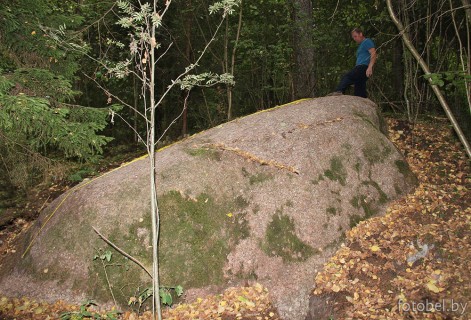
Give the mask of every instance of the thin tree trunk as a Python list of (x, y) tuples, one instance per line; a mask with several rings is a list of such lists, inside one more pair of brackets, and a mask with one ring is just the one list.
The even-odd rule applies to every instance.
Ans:
[(393, 71), (393, 87), (395, 92), (397, 96), (393, 99), (402, 99), (404, 87), (404, 66), (403, 53), (402, 40), (398, 39), (399, 40), (395, 40), (396, 45), (393, 46), (393, 55), (392, 59)]
[(462, 4), (465, 8), (467, 18), (469, 23), (471, 24), (471, 6), (469, 0), (462, 0)]
[[(392, 20), (398, 29), (401, 34), (405, 44), (411, 53), (417, 61), (425, 74), (427, 75), (431, 74), (430, 70), (426, 62), (425, 62), (412, 43), (409, 36), (404, 27), (395, 14), (392, 5), (391, 0), (386, 0), (389, 13)], [(429, 78), (429, 83), (432, 89), (443, 108), (446, 114), (453, 126), (468, 155), (469, 158), (471, 158), (471, 147), (459, 126), (448, 105), (443, 95), (438, 86), (433, 84), (431, 78)]]
[[(240, 0), (240, 5), (239, 3), (240, 8), (239, 15), (238, 25), (236, 37), (234, 45), (232, 52), (231, 61), (231, 67), (230, 74), (234, 77), (236, 52), (239, 39), (242, 25), (243, 5), (243, 0)], [(232, 119), (232, 100), (233, 94), (232, 89), (233, 89), (231, 85), (227, 85), (228, 105), (228, 111), (227, 115), (229, 121), (230, 120)]]
[(313, 9), (311, 0), (293, 0), (293, 18), (295, 31), (294, 34), (294, 56), (295, 67), (294, 70), (294, 95), (295, 99), (310, 97), (314, 97), (314, 53), (311, 28), (313, 28), (313, 17), (312, 13)]
[(134, 104), (133, 108), (134, 114), (134, 119), (133, 123), (134, 131), (134, 142), (137, 143), (139, 142), (138, 127), (138, 108), (139, 98), (138, 100), (139, 94), (137, 88), (137, 84), (136, 75), (133, 75), (133, 94)]
[[(188, 0), (186, 4), (187, 6), (187, 11), (185, 19), (185, 30), (186, 36), (185, 57), (188, 61), (188, 65), (192, 63), (191, 54), (191, 26), (193, 14), (190, 11), (192, 7), (192, 1)], [(185, 104), (182, 116), (182, 137), (186, 136), (188, 132), (188, 113), (187, 104)], [(182, 90), (182, 98), (185, 99), (186, 94)]]
[[(469, 0), (462, 0), (462, 4), (465, 8), (466, 15), (467, 19), (466, 21), (467, 47), (467, 65), (465, 71), (467, 72), (467, 76), (471, 74), (471, 37), (470, 33), (471, 19), (471, 6)], [(466, 91), (468, 103), (468, 105), (471, 113), (471, 82), (465, 82), (466, 87)]]
[[(157, 199), (155, 161), (155, 150), (156, 136), (155, 127), (156, 123), (155, 114), (156, 109), (155, 88), (155, 76), (156, 68), (155, 64), (156, 28), (154, 24), (152, 24), (151, 35), (151, 40), (150, 57), (151, 61), (150, 70), (150, 82), (149, 86), (150, 96), (150, 130), (148, 140), (148, 147), (150, 166), (150, 179), (151, 201), (152, 231), (153, 267), (153, 308), (154, 318), (160, 320), (162, 319), (161, 313), (159, 287), (160, 289), (159, 273), (158, 264), (159, 266), (158, 246), (160, 222), (159, 215), (159, 209)], [(157, 0), (154, 0), (154, 4), (153, 8), (154, 14), (157, 14)]]

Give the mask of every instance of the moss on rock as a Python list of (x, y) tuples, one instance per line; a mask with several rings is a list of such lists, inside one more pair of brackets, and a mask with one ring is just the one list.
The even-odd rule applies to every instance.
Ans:
[(337, 209), (334, 207), (328, 207), (326, 210), (326, 212), (328, 215), (335, 216), (337, 213)]
[(395, 166), (398, 168), (399, 172), (403, 175), (406, 180), (407, 183), (412, 185), (416, 185), (418, 181), (417, 177), (414, 174), (411, 170), (407, 162), (402, 160), (396, 160), (395, 162)]
[(367, 200), (367, 196), (363, 195), (359, 195), (353, 197), (350, 202), (354, 208), (362, 208), (364, 212), (363, 216), (359, 214), (354, 214), (349, 217), (350, 223), (350, 227), (352, 228), (357, 225), (360, 221), (365, 220), (379, 213), (379, 208), (377, 204), (377, 201), (373, 200)]
[(390, 146), (384, 145), (378, 141), (371, 141), (373, 142), (368, 142), (362, 150), (362, 152), (364, 156), (370, 164), (381, 163), (383, 163), (392, 152), (392, 150)]
[(333, 181), (337, 181), (343, 186), (347, 185), (346, 184), (347, 172), (344, 166), (340, 157), (336, 156), (334, 156), (330, 161), (330, 168), (324, 171), (324, 175), (329, 179)]
[(247, 206), (246, 202), (226, 199), (226, 201), (216, 202), (213, 197), (208, 194), (200, 194), (195, 200), (182, 196), (178, 191), (170, 191), (159, 199), (161, 211), (160, 264), (162, 282), (173, 285), (178, 284), (188, 287), (201, 287), (212, 284), (221, 284), (223, 280), (223, 268), (227, 255), (237, 244), (240, 240), (249, 236), (249, 228), (243, 212), (235, 212)]
[(288, 215), (282, 214), (281, 210), (278, 210), (273, 216), (266, 230), (264, 242), (261, 245), (262, 250), (269, 256), (278, 256), (282, 258), (284, 262), (295, 262), (304, 261), (317, 252), (315, 249), (301, 241), (296, 235), (294, 221)]
[(271, 174), (263, 173), (265, 172), (261, 172), (254, 175), (252, 175), (249, 177), (249, 181), (250, 185), (253, 185), (258, 183), (262, 183), (269, 180), (274, 179), (274, 176)]
[(186, 153), (192, 156), (201, 157), (205, 158), (210, 160), (221, 161), (221, 152), (218, 150), (213, 149), (209, 148), (199, 147), (201, 148), (194, 148), (186, 149)]

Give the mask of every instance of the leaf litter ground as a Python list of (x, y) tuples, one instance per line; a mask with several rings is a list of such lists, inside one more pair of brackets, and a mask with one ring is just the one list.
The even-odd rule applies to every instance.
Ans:
[[(412, 127), (407, 122), (389, 118), (390, 138), (406, 157), (420, 184), (414, 192), (390, 205), (385, 215), (363, 221), (347, 233), (345, 242), (332, 258), (325, 264), (324, 270), (317, 275), (313, 295), (326, 305), (322, 308), (326, 319), (471, 319), (471, 188), (470, 163), (445, 119), (435, 119), (421, 122)], [(186, 304), (179, 304), (164, 310), (164, 319), (279, 319), (278, 314), (271, 304), (268, 291), (258, 283), (251, 286), (227, 289), (223, 294), (208, 296)], [(79, 312), (81, 307), (59, 302), (52, 304), (21, 298), (0, 297), (0, 319), (55, 319), (66, 311)], [(26, 229), (29, 223), (19, 219), (15, 228), (7, 236), (1, 255), (15, 249), (11, 244), (18, 234)], [(149, 311), (139, 314), (128, 312), (120, 315), (119, 319), (152, 319)], [(89, 311), (106, 319), (106, 312), (99, 312), (90, 307)]]

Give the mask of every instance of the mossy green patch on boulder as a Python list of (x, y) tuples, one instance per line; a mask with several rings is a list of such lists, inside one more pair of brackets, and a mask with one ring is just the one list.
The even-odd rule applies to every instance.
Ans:
[(405, 178), (407, 183), (410, 184), (414, 185), (417, 184), (417, 178), (411, 170), (407, 162), (399, 159), (395, 161), (395, 165), (398, 169), (399, 171), (404, 177)]
[(379, 195), (379, 199), (378, 200), (379, 204), (384, 204), (389, 200), (387, 195), (386, 194), (381, 188), (377, 182), (371, 179), (371, 174), (368, 181), (363, 181), (362, 184), (365, 185), (369, 185), (375, 188), (377, 191)]
[(271, 221), (266, 229), (265, 238), (261, 246), (262, 250), (269, 256), (278, 256), (282, 258), (284, 262), (289, 262), (304, 261), (316, 253), (316, 250), (299, 239), (296, 233), (294, 222), (288, 215), (282, 214), (281, 210), (278, 210), (273, 216)]
[(334, 207), (328, 207), (326, 210), (326, 212), (328, 215), (335, 216), (337, 213), (337, 209)]
[(208, 159), (217, 161), (221, 161), (221, 151), (210, 148), (201, 147), (199, 148), (192, 148), (186, 149), (186, 151), (189, 155), (197, 157), (202, 157)]
[(365, 195), (359, 195), (353, 197), (350, 202), (353, 207), (358, 209), (362, 207), (364, 214), (351, 214), (349, 218), (350, 219), (349, 223), (351, 228), (355, 226), (361, 221), (365, 220), (379, 213), (379, 209), (380, 207), (376, 200), (368, 200), (368, 197)]
[(370, 116), (363, 112), (357, 110), (353, 112), (354, 115), (362, 120), (372, 126), (383, 134), (387, 136), (388, 134), (388, 128), (386, 120), (384, 118), (381, 113), (379, 109), (376, 109), (376, 115), (378, 119), (378, 124), (376, 124), (372, 121)]
[(160, 263), (162, 283), (177, 284), (187, 287), (200, 287), (212, 284), (221, 284), (223, 280), (223, 268), (227, 255), (240, 240), (249, 236), (249, 226), (244, 218), (245, 213), (236, 212), (240, 207), (247, 204), (228, 199), (222, 202), (216, 202), (214, 198), (208, 194), (201, 194), (195, 199), (185, 197), (176, 191), (170, 191), (162, 196), (159, 200), (161, 211)]
[(336, 156), (335, 156), (331, 158), (330, 163), (330, 168), (324, 171), (324, 175), (330, 180), (339, 182), (342, 186), (346, 185), (347, 172), (344, 166), (340, 157)]
[(363, 154), (369, 163), (372, 164), (383, 162), (387, 159), (387, 158), (392, 152), (392, 148), (389, 146), (384, 146), (380, 143), (376, 142), (375, 143), (371, 142), (368, 142), (362, 150)]
[[(126, 258), (121, 253), (110, 247), (104, 246), (101, 248), (96, 248), (96, 255), (98, 256), (107, 251), (112, 253), (110, 261), (104, 260), (99, 257), (90, 257), (93, 262), (90, 266), (88, 272), (88, 276), (96, 285), (88, 288), (86, 295), (102, 301), (112, 300), (113, 296), (119, 305), (127, 305), (130, 297), (134, 296), (143, 288), (151, 287), (151, 279), (142, 269)], [(74, 287), (81, 287), (81, 283), (74, 283)]]
[(319, 182), (324, 180), (324, 176), (321, 174), (319, 174), (318, 177), (311, 180), (311, 183), (315, 185), (319, 184)]
[(266, 181), (273, 179), (275, 177), (271, 174), (269, 174), (262, 172), (252, 175), (250, 175), (249, 180), (250, 185), (252, 185), (265, 182)]

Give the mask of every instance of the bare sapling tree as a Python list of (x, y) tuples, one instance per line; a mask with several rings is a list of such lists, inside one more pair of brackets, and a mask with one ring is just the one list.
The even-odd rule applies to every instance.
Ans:
[(171, 0), (161, 1), (154, 0), (152, 7), (147, 3), (141, 3), (139, 7), (134, 7), (129, 1), (121, 0), (117, 5), (126, 15), (119, 20), (120, 25), (131, 30), (129, 48), (136, 70), (130, 70), (131, 59), (124, 62), (116, 74), (124, 76), (132, 72), (140, 79), (142, 86), (142, 95), (144, 106), (143, 116), (147, 127), (145, 140), (141, 139), (145, 144), (148, 153), (149, 167), (152, 226), (153, 267), (152, 272), (153, 286), (153, 310), (154, 318), (161, 320), (159, 288), (159, 254), (158, 250), (160, 219), (157, 195), (156, 170), (156, 145), (168, 130), (168, 128), (158, 137), (156, 130), (156, 109), (176, 85), (182, 89), (188, 92), (186, 96), (182, 111), (170, 125), (175, 124), (185, 111), (190, 90), (196, 86), (210, 86), (220, 83), (233, 84), (233, 75), (225, 74), (218, 75), (213, 73), (191, 74), (194, 70), (214, 40), (227, 15), (233, 13), (234, 9), (238, 4), (239, 0), (225, 0), (212, 4), (209, 9), (211, 14), (222, 12), (222, 18), (216, 29), (215, 33), (205, 46), (193, 64), (186, 67), (184, 71), (169, 84), (164, 92), (159, 94), (156, 90), (156, 64), (170, 48), (162, 49), (157, 39), (157, 31), (162, 25), (162, 21), (172, 2)]
[[(404, 43), (407, 48), (416, 60), (420, 66), (425, 75), (432, 75), (428, 64), (422, 57), (415, 47), (410, 38), (406, 29), (400, 20), (399, 20), (394, 11), (391, 0), (386, 0), (388, 11), (391, 18), (393, 22), (396, 26), (402, 37)], [(438, 85), (434, 83), (431, 77), (427, 77), (429, 83), (435, 95), (440, 103), (452, 125), (467, 154), (470, 159), (471, 157), (471, 147), (454, 116), (445, 98)]]
[[(112, 119), (116, 117), (123, 120), (146, 147), (149, 165), (149, 185), (152, 228), (152, 259), (153, 263), (152, 274), (153, 314), (155, 319), (162, 319), (160, 305), (159, 284), (159, 253), (158, 248), (160, 224), (160, 217), (157, 194), (156, 167), (158, 160), (156, 156), (156, 145), (165, 135), (171, 126), (175, 125), (185, 112), (190, 91), (195, 87), (209, 87), (217, 84), (234, 85), (233, 74), (216, 74), (209, 72), (197, 74), (193, 73), (208, 50), (210, 45), (216, 40), (216, 36), (229, 15), (234, 13), (241, 0), (223, 0), (215, 2), (209, 6), (209, 14), (220, 14), (220, 20), (212, 36), (201, 50), (194, 63), (189, 65), (161, 92), (156, 89), (157, 64), (169, 51), (173, 43), (164, 48), (158, 40), (159, 31), (162, 27), (162, 22), (172, 3), (172, 0), (137, 1), (139, 5), (135, 5), (136, 1), (124, 0), (119, 0), (107, 11), (119, 16), (117, 24), (129, 31), (129, 59), (113, 63), (94, 57), (86, 50), (85, 46), (63, 39), (65, 26), (57, 30), (44, 30), (65, 49), (78, 51), (106, 69), (108, 77), (122, 78), (133, 76), (140, 82), (141, 88), (140, 96), (143, 106), (139, 111), (136, 105), (127, 104), (118, 94), (113, 93), (93, 77), (85, 75), (104, 91), (108, 97), (131, 109), (134, 113), (142, 118), (146, 125), (145, 137), (138, 132), (136, 127), (128, 122), (114, 109), (109, 108)], [(181, 111), (165, 130), (158, 135), (156, 128), (157, 121), (156, 110), (162, 103), (169, 93), (176, 88), (183, 90), (187, 93)], [(110, 41), (111, 45), (124, 49), (127, 45), (117, 41)], [(114, 247), (119, 249), (118, 244), (109, 243), (106, 237), (97, 232), (101, 238)], [(119, 251), (123, 255), (130, 257), (127, 253)]]

